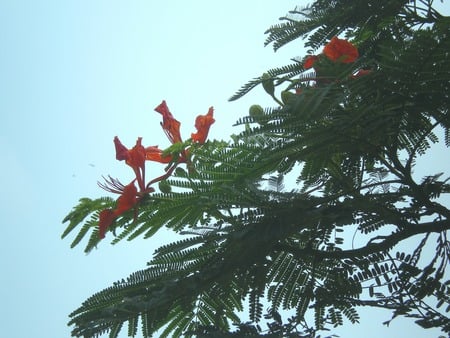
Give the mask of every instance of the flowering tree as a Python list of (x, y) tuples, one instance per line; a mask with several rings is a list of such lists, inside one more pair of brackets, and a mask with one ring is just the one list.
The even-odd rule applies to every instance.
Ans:
[[(300, 37), (305, 37), (309, 53), (286, 66), (273, 69), (243, 86), (231, 99), (237, 99), (260, 84), (277, 104), (274, 108), (250, 107), (249, 114), (236, 122), (246, 128), (230, 142), (207, 140), (208, 131), (214, 121), (212, 109), (196, 118), (196, 132), (184, 142), (179, 131), (180, 123), (173, 117), (164, 101), (154, 110), (162, 115), (162, 126), (172, 145), (164, 150), (143, 146), (141, 137), (130, 150), (115, 137), (116, 158), (133, 168), (136, 178), (126, 185), (111, 176), (99, 186), (119, 196), (117, 200), (108, 197), (95, 200), (84, 197), (63, 221), (69, 223), (62, 237), (79, 228), (72, 247), (89, 234), (86, 251), (110, 237), (113, 243), (142, 236), (149, 238), (163, 226), (191, 236), (159, 248), (146, 268), (92, 296), (70, 315), (73, 336), (92, 337), (108, 332), (114, 338), (127, 322), (129, 336), (136, 336), (139, 326), (145, 338), (158, 331), (161, 337), (172, 336), (224, 337), (229, 336), (315, 337), (332, 326), (359, 322), (358, 308), (363, 306), (389, 309), (393, 316), (408, 316), (423, 328), (436, 327), (450, 333), (450, 283), (446, 275), (450, 246), (446, 236), (450, 226), (450, 211), (443, 198), (450, 190), (446, 174), (432, 171), (418, 178), (413, 172), (416, 160), (426, 153), (433, 143), (450, 144), (449, 94), (450, 90), (450, 21), (435, 10), (431, 1), (327, 1), (317, 0), (309, 7), (292, 11), (281, 23), (270, 28), (266, 42), (276, 49)], [(165, 165), (162, 175), (146, 181), (145, 161), (156, 161)], [(294, 188), (286, 192), (282, 181), (287, 178), (295, 179)], [(250, 317), (243, 322), (240, 315), (245, 307)], [(353, 239), (357, 234), (363, 244), (355, 247)]]

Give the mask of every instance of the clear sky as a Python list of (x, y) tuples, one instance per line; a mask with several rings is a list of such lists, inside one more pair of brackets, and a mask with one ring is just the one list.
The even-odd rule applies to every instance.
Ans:
[[(156, 247), (170, 240), (172, 234), (165, 232), (147, 241), (139, 240), (111, 246), (107, 239), (89, 255), (83, 254), (83, 245), (70, 250), (71, 238), (61, 241), (60, 236), (65, 227), (60, 222), (81, 197), (98, 197), (106, 194), (95, 185), (102, 175), (111, 175), (125, 182), (133, 176), (131, 170), (116, 159), (112, 139), (117, 134), (125, 145), (132, 146), (138, 136), (142, 136), (145, 145), (168, 146), (168, 142), (159, 125), (160, 117), (153, 109), (165, 98), (173, 114), (182, 122), (182, 133), (187, 139), (194, 130), (194, 116), (206, 113), (209, 106), (214, 105), (216, 122), (210, 130), (210, 138), (224, 139), (234, 132), (231, 124), (246, 113), (250, 104), (273, 105), (259, 88), (240, 101), (229, 103), (228, 98), (244, 83), (268, 69), (289, 63), (289, 58), (305, 54), (300, 40), (274, 54), (271, 47), (263, 47), (264, 31), (289, 10), (307, 1), (232, 0), (219, 2), (194, 0), (190, 1), (41, 0), (0, 0), (0, 138), (2, 149), (0, 209), (2, 213), (0, 248), (1, 265), (0, 296), (2, 300), (0, 337), (11, 338), (54, 338), (69, 337), (68, 314), (90, 295), (135, 271), (144, 268)], [(347, 326), (339, 331), (342, 336), (386, 337), (430, 337), (431, 331), (420, 330), (410, 321), (395, 320), (387, 331), (380, 323), (390, 318), (390, 313), (373, 312), (358, 326)]]

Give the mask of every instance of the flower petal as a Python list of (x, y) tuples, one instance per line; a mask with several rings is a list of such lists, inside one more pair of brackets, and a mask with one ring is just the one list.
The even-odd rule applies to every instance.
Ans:
[(312, 68), (315, 62), (317, 61), (318, 57), (319, 56), (314, 55), (310, 55), (305, 59), (303, 67), (306, 69), (308, 69)]
[(145, 149), (142, 145), (141, 142), (142, 138), (139, 137), (136, 142), (136, 144), (133, 148), (128, 151), (128, 158), (126, 162), (129, 165), (134, 169), (135, 168), (143, 168), (145, 164), (145, 160), (146, 154)]
[(116, 159), (120, 161), (123, 160), (127, 160), (128, 158), (128, 150), (121, 142), (117, 136), (114, 138), (114, 142), (116, 151)]
[(335, 61), (339, 61), (345, 63), (350, 63), (355, 61), (359, 56), (357, 48), (352, 44), (348, 41), (344, 39), (340, 39), (334, 36), (328, 44), (324, 46), (323, 52), (330, 60)]
[(192, 133), (191, 136), (192, 140), (201, 144), (205, 143), (206, 140), (209, 132), (210, 127), (215, 121), (213, 117), (213, 113), (214, 111), (213, 107), (210, 107), (208, 113), (205, 115), (201, 115), (197, 116), (195, 123), (195, 126), (197, 130), (197, 133)]
[(138, 184), (141, 189), (144, 189), (145, 185), (144, 183), (145, 177), (145, 167), (146, 153), (145, 148), (141, 145), (142, 138), (140, 137), (137, 139), (136, 144), (132, 149), (128, 149), (122, 144), (117, 136), (114, 138), (114, 142), (116, 150), (116, 159), (122, 161), (120, 160), (125, 160), (128, 165), (132, 168), (135, 173)]
[(172, 156), (168, 155), (167, 156), (163, 156), (163, 151), (156, 146), (151, 146), (146, 148), (145, 147), (146, 160), (158, 162), (163, 163), (168, 163), (172, 160)]
[(134, 184), (134, 180), (132, 182), (124, 187), (122, 195), (118, 198), (117, 203), (116, 209), (114, 210), (114, 214), (115, 216), (119, 216), (125, 212), (131, 209), (135, 206), (138, 201), (137, 193), (137, 189)]
[(180, 122), (175, 119), (169, 110), (165, 100), (163, 100), (160, 105), (159, 105), (154, 109), (158, 112), (163, 115), (163, 122), (161, 123), (162, 127), (172, 144), (182, 142), (180, 131)]

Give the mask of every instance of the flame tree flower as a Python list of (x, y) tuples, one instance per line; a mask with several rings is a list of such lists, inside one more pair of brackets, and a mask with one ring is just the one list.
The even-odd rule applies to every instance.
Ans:
[[(118, 180), (113, 178), (109, 177), (109, 180), (104, 179), (106, 183), (97, 183), (103, 189), (110, 192), (120, 194), (119, 198), (117, 200), (115, 209), (106, 209), (101, 211), (99, 215), (99, 236), (102, 240), (105, 236), (106, 231), (117, 217), (130, 210), (136, 207), (142, 195), (138, 192), (133, 180), (132, 182), (125, 186)], [(146, 190), (147, 193), (155, 190), (151, 188)]]
[(174, 118), (169, 110), (165, 100), (163, 100), (160, 105), (155, 108), (155, 111), (159, 112), (163, 117), (163, 121), (161, 124), (162, 127), (172, 144), (177, 143), (182, 141), (180, 133), (180, 122)]
[(146, 161), (147, 160), (162, 163), (168, 163), (172, 161), (172, 156), (169, 155), (163, 156), (163, 150), (159, 149), (158, 146), (152, 146), (145, 148)]
[(303, 65), (305, 69), (309, 69), (313, 67), (314, 63), (317, 61), (318, 57), (318, 56), (315, 55), (311, 55), (307, 57), (306, 58), (304, 62), (304, 65)]
[[(99, 237), (104, 239), (106, 231), (115, 219), (127, 211), (136, 207), (141, 197), (145, 194), (154, 191), (152, 187), (146, 187), (145, 182), (145, 162), (149, 154), (158, 153), (154, 150), (160, 150), (156, 147), (143, 148), (141, 136), (137, 139), (136, 144), (133, 148), (129, 149), (123, 145), (116, 135), (114, 142), (116, 153), (116, 159), (120, 161), (125, 161), (133, 170), (137, 178), (127, 185), (123, 185), (119, 180), (109, 177), (109, 181), (105, 179), (105, 183), (97, 183), (101, 188), (109, 192), (120, 194), (120, 196), (117, 200), (117, 204), (115, 209), (106, 209), (100, 212), (99, 217)], [(134, 182), (137, 181), (140, 191), (138, 192)], [(157, 157), (153, 154), (152, 158), (157, 161)]]
[(323, 52), (330, 60), (334, 61), (338, 61), (344, 63), (351, 63), (355, 61), (359, 56), (357, 48), (352, 44), (346, 40), (337, 38), (338, 37), (334, 36), (329, 43), (324, 46)]
[[(161, 125), (164, 131), (173, 145), (178, 143), (180, 150), (180, 156), (175, 156), (171, 154), (164, 154), (164, 151), (155, 146), (145, 147), (142, 144), (142, 137), (138, 138), (134, 147), (130, 149), (123, 145), (117, 135), (114, 139), (117, 160), (126, 162), (133, 170), (136, 176), (134, 180), (127, 185), (123, 185), (119, 180), (111, 178), (105, 179), (105, 183), (97, 183), (101, 188), (109, 192), (115, 193), (120, 195), (116, 202), (116, 207), (103, 210), (99, 213), (99, 238), (104, 238), (107, 230), (118, 217), (124, 213), (134, 208), (136, 218), (137, 207), (141, 198), (145, 195), (154, 191), (151, 185), (155, 183), (163, 180), (170, 176), (176, 167), (181, 163), (187, 163), (188, 151), (182, 141), (180, 130), (180, 122), (175, 119), (169, 110), (164, 100), (154, 109), (164, 117)], [(213, 109), (211, 106), (207, 114), (197, 116), (195, 124), (198, 133), (192, 133), (192, 141), (202, 144), (206, 141), (210, 126), (215, 122), (213, 115)], [(146, 185), (145, 178), (145, 161), (152, 161), (162, 163), (171, 163), (164, 174), (151, 180)], [(139, 192), (135, 185), (136, 180), (139, 190)]]
[(213, 113), (214, 111), (213, 107), (210, 107), (207, 114), (205, 115), (201, 115), (197, 116), (195, 123), (195, 126), (197, 130), (197, 133), (192, 133), (191, 136), (192, 140), (201, 144), (204, 144), (208, 135), (210, 127), (215, 121), (213, 117)]
[[(330, 60), (336, 62), (347, 63), (351, 63), (355, 61), (359, 57), (359, 53), (357, 48), (353, 44), (348, 41), (344, 39), (340, 39), (335, 36), (324, 47), (322, 54), (326, 56)], [(303, 65), (305, 69), (309, 69), (313, 67), (316, 61), (320, 60), (320, 55), (310, 55), (305, 58)]]
[(116, 150), (116, 159), (120, 161), (125, 160), (126, 164), (127, 164), (132, 168), (135, 173), (139, 188), (142, 190), (145, 190), (145, 169), (146, 151), (141, 142), (142, 138), (140, 137), (137, 139), (136, 144), (133, 148), (127, 149), (121, 142), (117, 136), (114, 139), (115, 148)]

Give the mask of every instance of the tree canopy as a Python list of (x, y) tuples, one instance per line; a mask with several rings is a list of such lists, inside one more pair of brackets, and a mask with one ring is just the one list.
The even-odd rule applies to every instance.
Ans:
[[(112, 238), (112, 243), (143, 237), (149, 239), (164, 226), (186, 236), (157, 249), (147, 266), (85, 300), (70, 316), (73, 337), (96, 337), (107, 332), (114, 338), (126, 324), (129, 336), (135, 336), (140, 328), (144, 337), (151, 337), (157, 330), (161, 337), (227, 337), (231, 336), (316, 337), (346, 321), (357, 324), (359, 307), (378, 307), (391, 310), (393, 318), (405, 315), (424, 328), (436, 327), (450, 334), (450, 281), (446, 272), (450, 254), (447, 232), (450, 228), (450, 210), (444, 199), (450, 191), (448, 172), (430, 171), (418, 178), (414, 171), (416, 160), (427, 153), (434, 143), (450, 144), (449, 94), (450, 90), (450, 20), (435, 9), (431, 0), (405, 1), (318, 0), (304, 8), (296, 8), (267, 31), (266, 43), (276, 49), (303, 38), (309, 53), (293, 58), (289, 64), (270, 70), (241, 87), (230, 99), (234, 101), (260, 85), (274, 99), (274, 107), (250, 106), (248, 114), (235, 123), (243, 129), (229, 141), (207, 140), (209, 128), (214, 123), (213, 108), (196, 119), (196, 132), (184, 141), (179, 132), (179, 124), (164, 101), (155, 110), (163, 116), (162, 127), (172, 144), (169, 148), (145, 147), (140, 138), (130, 150), (115, 138), (116, 157), (134, 169), (137, 178), (126, 185), (111, 176), (99, 185), (107, 191), (119, 194), (118, 198), (81, 199), (64, 220), (67, 225), (62, 238), (77, 229), (72, 248), (87, 238), (86, 253), (100, 242)], [(147, 180), (145, 176), (146, 161), (160, 162), (163, 167), (161, 176)], [(242, 321), (241, 311), (248, 311), (249, 319)]]

